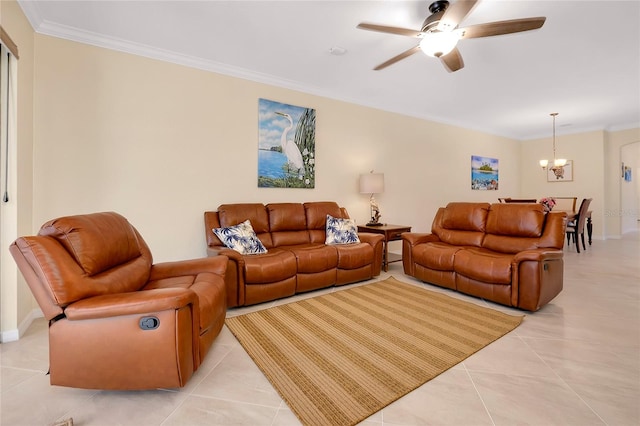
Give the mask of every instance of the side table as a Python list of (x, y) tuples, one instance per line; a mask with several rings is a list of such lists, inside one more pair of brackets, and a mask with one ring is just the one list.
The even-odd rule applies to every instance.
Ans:
[(394, 255), (392, 260), (389, 256), (388, 249), (389, 242), (394, 241), (401, 240), (401, 234), (405, 232), (411, 232), (411, 226), (386, 224), (379, 226), (358, 225), (358, 232), (364, 232), (380, 234), (384, 236), (383, 246), (383, 268), (385, 272), (387, 272), (389, 263), (400, 261), (403, 260), (401, 256)]

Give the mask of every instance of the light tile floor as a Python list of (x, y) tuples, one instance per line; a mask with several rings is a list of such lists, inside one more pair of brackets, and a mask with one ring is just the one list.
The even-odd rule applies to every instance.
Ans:
[[(363, 426), (394, 425), (639, 425), (640, 418), (640, 234), (632, 233), (619, 240), (596, 241), (579, 255), (573, 246), (565, 249), (565, 287), (562, 293), (548, 305), (536, 313), (527, 313), (523, 324), (511, 333), (364, 421)], [(50, 386), (46, 373), (48, 366), (47, 323), (41, 319), (35, 321), (19, 341), (1, 344), (0, 424), (5, 425), (48, 425), (72, 416), (76, 425), (298, 425), (298, 421), (226, 327), (216, 341), (204, 363), (183, 389), (136, 392), (95, 391)], [(524, 313), (427, 285), (427, 288), (510, 313)], [(404, 275), (400, 263), (395, 263), (379, 279), (391, 276), (418, 285), (424, 285)], [(228, 315), (236, 315), (274, 304), (231, 310)], [(297, 296), (274, 303), (288, 303), (301, 296)], [(323, 294), (315, 291), (305, 297)]]

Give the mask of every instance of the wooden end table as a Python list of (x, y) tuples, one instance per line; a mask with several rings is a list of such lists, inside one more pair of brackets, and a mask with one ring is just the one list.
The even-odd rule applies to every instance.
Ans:
[(388, 249), (388, 242), (401, 240), (401, 234), (405, 232), (411, 232), (411, 226), (387, 224), (383, 224), (385, 225), (376, 226), (358, 225), (358, 232), (373, 233), (384, 235), (383, 248), (383, 268), (385, 272), (387, 272), (389, 263), (401, 261), (402, 257), (394, 254), (392, 260), (389, 256)]

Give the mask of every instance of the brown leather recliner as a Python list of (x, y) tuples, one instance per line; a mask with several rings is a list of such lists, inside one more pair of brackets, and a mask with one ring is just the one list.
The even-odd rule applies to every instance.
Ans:
[(223, 326), (226, 313), (226, 299), (224, 279), (227, 263), (226, 256), (154, 264), (149, 248), (135, 228), (121, 214), (105, 212), (60, 218), (44, 223), (37, 236), (19, 237), (10, 247), (10, 251), (49, 323), (50, 383), (54, 385), (93, 389), (117, 389), (126, 390), (183, 387), (201, 363), (215, 338)]

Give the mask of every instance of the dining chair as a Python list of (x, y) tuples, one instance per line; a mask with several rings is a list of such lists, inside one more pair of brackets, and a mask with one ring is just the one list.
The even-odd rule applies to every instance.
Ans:
[(583, 249), (586, 250), (585, 240), (584, 235), (585, 226), (588, 211), (592, 198), (586, 198), (582, 200), (579, 210), (577, 214), (572, 221), (568, 223), (566, 228), (567, 238), (567, 245), (569, 245), (572, 238), (576, 246), (577, 252), (580, 253), (580, 251), (578, 239), (578, 235), (580, 235), (582, 243)]

